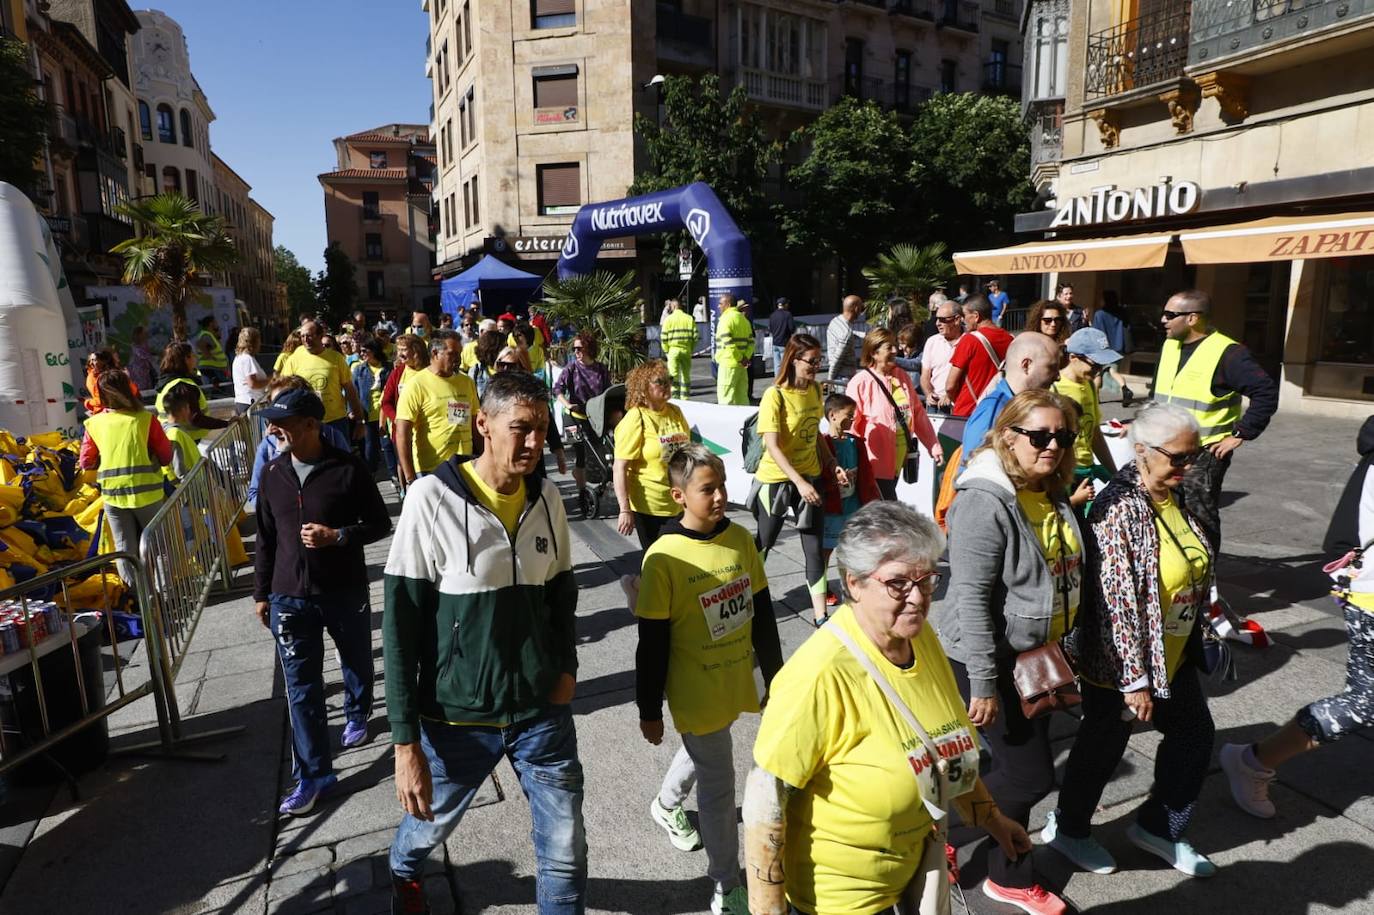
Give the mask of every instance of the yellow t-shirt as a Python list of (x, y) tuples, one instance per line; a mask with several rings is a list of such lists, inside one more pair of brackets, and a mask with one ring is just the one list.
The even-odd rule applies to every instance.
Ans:
[[(1058, 512), (1046, 493), (1022, 490), (1017, 492), (1017, 500), (1038, 540), (1053, 577), (1054, 589), (1053, 612), (1047, 644), (1055, 642), (1062, 638), (1068, 630), (1080, 606), (1083, 555), (1073, 525)], [(1064, 593), (1067, 585), (1067, 614)]]
[(627, 461), (628, 493), (632, 510), (644, 514), (662, 517), (679, 515), (683, 509), (672, 500), (667, 468), (668, 450), (690, 441), (690, 428), (679, 408), (669, 402), (661, 412), (645, 407), (637, 407), (628, 411), (615, 428), (615, 459)]
[[(760, 403), (757, 431), (761, 435), (768, 432), (778, 433), (780, 449), (795, 469), (804, 476), (817, 476), (820, 472), (820, 461), (817, 452), (816, 439), (823, 411), (819, 386), (814, 384), (801, 390), (783, 386), (771, 385)], [(755, 476), (761, 483), (782, 483), (789, 479), (766, 449)]]
[[(910, 432), (912, 424), (911, 417), (911, 406), (905, 387), (894, 373), (888, 379), (894, 403), (906, 424), (906, 429)], [(895, 440), (895, 453), (894, 478), (899, 478), (908, 453), (908, 443), (899, 425), (896, 431)]]
[(1080, 468), (1092, 467), (1095, 462), (1093, 448), (1096, 431), (1101, 423), (1101, 409), (1097, 389), (1091, 380), (1079, 383), (1061, 377), (1053, 386), (1054, 391), (1070, 399), (1079, 406), (1080, 410), (1078, 435), (1074, 445), (1076, 465)]
[[(913, 877), (933, 822), (922, 797), (935, 798), (928, 752), (865, 669), (835, 637), (822, 629), (811, 636), (775, 676), (754, 747), (756, 764), (799, 790), (788, 801), (784, 858), (787, 897), (799, 910), (828, 913), (872, 913), (892, 906)], [(926, 624), (912, 641), (916, 662), (907, 670), (890, 663), (859, 628), (852, 609), (845, 604), (831, 618), (828, 627), (841, 627), (864, 651), (898, 693), (950, 763), (951, 789), (945, 803), (973, 789), (978, 774), (978, 745), (946, 657), (932, 627)]]
[[(526, 348), (530, 357), (532, 373), (539, 374), (543, 369), (546, 361), (544, 348), (540, 340), (541, 334), (536, 328), (535, 333), (536, 339), (532, 346)], [(515, 348), (524, 347), (524, 338), (512, 332), (508, 337), (508, 345)]]
[(515, 493), (507, 495), (499, 492), (488, 484), (476, 471), (475, 461), (466, 461), (458, 466), (466, 482), (481, 504), (493, 512), (502, 523), (510, 535), (514, 535), (527, 500), (525, 483), (522, 478)]
[(477, 359), (476, 352), (477, 341), (473, 340), (463, 345), (460, 355), (460, 370), (465, 374), (469, 374), (473, 366), (477, 364)]
[(1163, 502), (1154, 502), (1156, 513), (1155, 525), (1160, 541), (1160, 595), (1167, 676), (1172, 679), (1178, 668), (1190, 633), (1209, 596), (1207, 587), (1209, 564), (1206, 551), (1180, 510), (1172, 496)]
[(471, 419), (480, 404), (474, 382), (467, 376), (456, 372), (445, 379), (426, 369), (407, 374), (405, 388), (397, 403), (397, 419), (414, 423), (412, 432), (414, 465), (417, 472), (431, 472), (449, 458), (457, 454), (471, 454), (473, 448)]
[(383, 386), (380, 379), (383, 366), (379, 365), (374, 367), (369, 365), (369, 369), (373, 375), (368, 407), (368, 421), (377, 422), (380, 418), (380, 405), (383, 392)]
[(767, 579), (751, 533), (733, 522), (712, 537), (678, 533), (661, 536), (645, 554), (635, 614), (641, 618), (670, 620), (670, 656), (665, 690), (674, 725), (679, 732), (701, 735), (718, 731), (732, 723), (741, 713), (760, 711), (753, 673), (752, 623), (755, 595), (767, 586)]
[(343, 387), (351, 385), (351, 375), (344, 356), (332, 349), (325, 349), (318, 355), (312, 354), (304, 345), (294, 351), (279, 370), (281, 374), (299, 376), (307, 381), (320, 398), (324, 406), (324, 421), (329, 423), (347, 416), (347, 404), (343, 392)]

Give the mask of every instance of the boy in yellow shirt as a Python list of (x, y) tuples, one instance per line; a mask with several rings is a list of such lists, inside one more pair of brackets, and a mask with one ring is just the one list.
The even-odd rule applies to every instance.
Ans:
[[(766, 688), (781, 665), (781, 651), (763, 564), (749, 532), (727, 520), (724, 465), (703, 445), (689, 444), (676, 451), (668, 464), (672, 498), (684, 509), (681, 517), (668, 522), (645, 555), (635, 614), (639, 619), (639, 643), (636, 656), (636, 687), (641, 733), (652, 745), (661, 743), (664, 733), (662, 702), (665, 695), (682, 742), (649, 812), (679, 850), (691, 850), (704, 843), (707, 854), (707, 873), (715, 885), (710, 909), (714, 915), (748, 915), (747, 894), (739, 879), (735, 784), (731, 726), (741, 713), (760, 711), (752, 667), (757, 654)], [(691, 828), (681, 805), (695, 782), (701, 835)]]

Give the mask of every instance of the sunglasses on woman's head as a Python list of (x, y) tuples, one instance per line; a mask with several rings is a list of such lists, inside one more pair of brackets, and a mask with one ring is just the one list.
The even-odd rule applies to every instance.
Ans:
[(1158, 446), (1151, 446), (1152, 449), (1166, 457), (1173, 468), (1178, 469), (1184, 468), (1192, 465), (1197, 461), (1201, 454), (1201, 450), (1197, 450), (1186, 452), (1175, 453)]
[(1068, 430), (1060, 430), (1052, 432), (1047, 430), (1029, 430), (1013, 426), (1011, 430), (1016, 433), (1027, 437), (1034, 448), (1041, 450), (1046, 449), (1052, 441), (1058, 444), (1061, 449), (1067, 449), (1072, 446), (1077, 436), (1075, 432)]

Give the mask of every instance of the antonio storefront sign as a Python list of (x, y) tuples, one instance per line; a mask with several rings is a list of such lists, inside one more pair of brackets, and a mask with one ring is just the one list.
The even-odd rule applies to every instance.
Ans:
[(1169, 234), (1071, 241), (1037, 242), (997, 249), (956, 253), (954, 257), (956, 268), (963, 275), (985, 276), (1155, 268), (1164, 264), (1171, 238)]
[[(559, 235), (539, 236), (514, 236), (488, 237), (485, 241), (486, 251), (495, 254), (512, 254), (519, 258), (540, 259), (557, 259), (568, 236), (564, 233)], [(599, 256), (610, 257), (634, 257), (636, 252), (634, 237), (620, 237), (603, 240), (600, 249)]]

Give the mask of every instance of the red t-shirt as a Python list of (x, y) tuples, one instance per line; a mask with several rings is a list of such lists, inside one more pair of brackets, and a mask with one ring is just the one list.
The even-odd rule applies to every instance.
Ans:
[(983, 344), (974, 337), (975, 333), (984, 336), (998, 356), (998, 362), (1004, 361), (1007, 350), (1013, 338), (1012, 334), (995, 326), (981, 327), (975, 332), (963, 334), (950, 357), (950, 364), (965, 371), (964, 379), (954, 404), (953, 414), (959, 416), (970, 416), (976, 403), (975, 394), (981, 394), (998, 373), (998, 366), (991, 361)]

